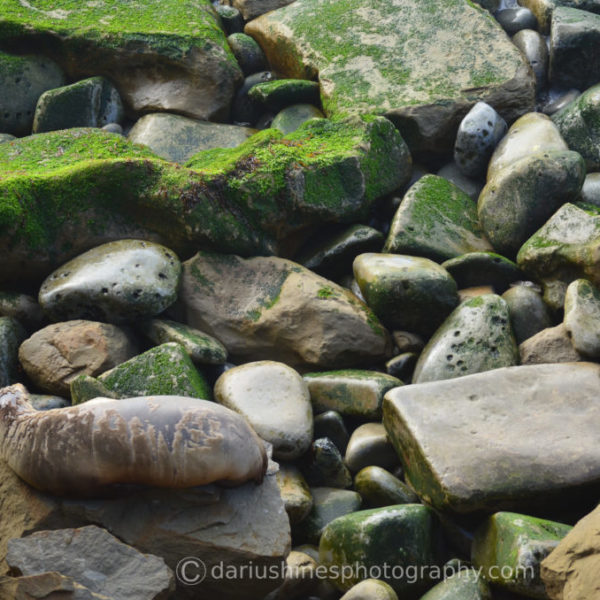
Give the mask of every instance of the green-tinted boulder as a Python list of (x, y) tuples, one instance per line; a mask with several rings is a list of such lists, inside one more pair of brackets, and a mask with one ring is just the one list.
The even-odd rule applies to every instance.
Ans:
[[(420, 567), (430, 567), (438, 562), (436, 554), (437, 544), (437, 525), (433, 511), (429, 508), (421, 505), (407, 504), (355, 512), (334, 520), (325, 528), (320, 541), (319, 549), (320, 563), (330, 568), (338, 570), (338, 578), (333, 581), (340, 590), (347, 590), (364, 578), (360, 571), (360, 567), (372, 575), (378, 565), (382, 570), (385, 564), (403, 567), (402, 576), (383, 578), (402, 598), (418, 598), (431, 584), (428, 568), (424, 568), (424, 577), (412, 578), (411, 572), (419, 573)], [(343, 568), (350, 570), (342, 577)]]
[(314, 411), (318, 413), (332, 410), (344, 415), (368, 419), (381, 419), (381, 407), (385, 393), (392, 388), (402, 385), (402, 381), (392, 376), (374, 371), (360, 370), (341, 370), (337, 371), (305, 374), (304, 379), (308, 385)]
[(600, 358), (600, 291), (586, 279), (579, 279), (569, 285), (566, 292), (564, 310), (564, 323), (570, 335), (573, 345), (578, 352), (585, 356), (595, 359)]
[(565, 204), (522, 246), (517, 257), (517, 264), (538, 281), (542, 283), (544, 288), (544, 300), (553, 310), (562, 308), (567, 287), (573, 281), (580, 278), (587, 279), (596, 286), (600, 286), (600, 215), (597, 210), (585, 210), (572, 204)]
[(489, 370), (518, 364), (519, 354), (510, 323), (510, 318), (507, 304), (498, 295), (486, 294), (467, 301), (460, 305), (446, 320), (430, 340), (419, 357), (413, 377), (413, 384), (459, 377)]
[(472, 560), (474, 567), (482, 569), (483, 576), (490, 582), (527, 597), (543, 599), (549, 598), (540, 577), (540, 562), (551, 553), (561, 540), (573, 528), (569, 525), (509, 512), (498, 512), (487, 519), (476, 532), (472, 548)]
[(118, 91), (110, 81), (103, 77), (92, 77), (67, 86), (50, 90), (41, 95), (37, 103), (33, 125), (33, 133), (45, 132), (73, 127), (102, 127), (107, 124), (121, 122), (124, 116), (124, 108)]
[(435, 586), (423, 596), (420, 600), (492, 600), (491, 592), (489, 586), (476, 570), (464, 568), (460, 570)]
[(167, 343), (149, 350), (104, 373), (98, 378), (101, 383), (120, 398), (157, 395), (177, 395), (203, 399), (211, 399), (211, 390), (202, 376), (196, 369), (184, 349), (178, 343)]
[(313, 498), (313, 505), (308, 515), (293, 531), (294, 540), (301, 540), (311, 543), (318, 544), (322, 533), (327, 524), (339, 517), (358, 511), (361, 507), (362, 501), (358, 492), (327, 487), (315, 487), (310, 490)]
[(464, 513), (510, 509), (522, 511), (530, 507), (549, 509), (558, 504), (573, 510), (575, 503), (597, 500), (597, 491), (600, 484), (600, 451), (594, 442), (600, 422), (600, 405), (598, 401), (598, 385), (600, 366), (592, 363), (572, 363), (501, 368), (460, 378), (400, 387), (388, 392), (384, 401), (384, 424), (390, 438), (402, 460), (407, 481), (423, 501), (444, 512)]
[(354, 481), (354, 488), (361, 496), (366, 507), (375, 508), (399, 504), (419, 503), (418, 496), (403, 482), (388, 471), (378, 466), (368, 466), (359, 471), (356, 475)]
[(302, 124), (311, 119), (324, 117), (323, 113), (317, 108), (310, 104), (296, 104), (283, 109), (275, 117), (272, 122), (271, 127), (280, 131), (285, 135), (291, 133), (299, 128)]
[(280, 111), (289, 106), (296, 104), (306, 104), (318, 106), (320, 102), (319, 85), (317, 82), (298, 79), (282, 79), (258, 84), (252, 87), (248, 94), (250, 98), (260, 103), (270, 110), (275, 111)]
[(232, 125), (213, 123), (192, 119), (178, 115), (165, 113), (152, 113), (144, 116), (138, 120), (129, 132), (128, 139), (132, 142), (146, 146), (157, 155), (169, 161), (183, 164), (200, 151), (218, 148), (236, 148), (258, 131), (250, 128)]
[(20, 344), (24, 341), (27, 336), (26, 331), (17, 320), (11, 317), (0, 317), (0, 388), (1, 388), (20, 381), (19, 370), (18, 351)]
[(428, 257), (433, 260), (442, 261), (470, 252), (492, 250), (491, 246), (479, 224), (476, 207), (470, 197), (450, 181), (435, 175), (426, 175), (413, 185), (404, 196), (391, 224), (390, 231), (383, 250), (388, 252)]
[(79, 404), (100, 397), (118, 399), (119, 395), (107, 387), (98, 379), (89, 375), (80, 375), (71, 381), (70, 386), (70, 391), (71, 401), (73, 405)]
[[(42, 277), (73, 256), (103, 242), (117, 238), (132, 237), (160, 240), (180, 254), (189, 254), (201, 247), (246, 255), (273, 254), (293, 233), (305, 231), (309, 226), (333, 221), (348, 222), (365, 216), (374, 200), (403, 184), (410, 175), (411, 162), (407, 147), (390, 122), (384, 119), (363, 118), (345, 122), (313, 121), (287, 137), (274, 130), (262, 131), (237, 148), (206, 150), (194, 156), (186, 169), (167, 163), (142, 147), (131, 144), (122, 137), (99, 130), (77, 129), (41, 134), (0, 145), (0, 246), (4, 262), (0, 280)], [(45, 197), (43, 205), (36, 202), (39, 197)]]
[[(37, 55), (23, 56), (16, 56), (0, 52), (0, 130), (1, 134), (27, 135), (31, 133), (36, 105), (39, 98), (45, 91), (62, 85), (66, 82), (64, 74), (55, 62), (45, 57)], [(2, 11), (5, 4), (0, 2), (0, 33), (1, 29)]]
[(229, 47), (217, 16), (209, 0), (148, 0), (140, 4), (119, 0), (73, 5), (47, 0), (36, 1), (35, 5), (17, 0), (1, 0), (0, 5), (0, 48), (39, 45), (65, 69), (71, 81), (101, 74), (114, 81), (128, 107), (134, 111), (170, 110), (203, 119), (226, 120), (235, 88), (241, 80), (242, 74)]
[[(442, 151), (452, 149), (454, 132), (465, 113), (478, 99), (490, 102), (508, 121), (532, 108), (534, 97), (534, 79), (518, 50), (512, 45), (491, 15), (466, 0), (428, 0), (426, 11), (421, 0), (392, 0), (388, 2), (373, 0), (304, 0), (267, 14), (247, 24), (245, 31), (259, 42), (274, 69), (288, 77), (304, 79), (319, 79), (324, 110), (328, 116), (351, 113), (368, 113), (385, 115), (398, 125), (412, 149)], [(453, 50), (448, 53), (438, 51), (440, 45)]]
[(429, 259), (404, 255), (367, 253), (357, 256), (354, 262), (354, 275), (366, 302), (383, 323), (393, 329), (401, 329), (428, 336), (441, 324), (458, 302), (458, 298), (456, 284), (447, 271)]
[(184, 348), (195, 364), (223, 364), (227, 359), (227, 351), (221, 342), (213, 337), (187, 325), (169, 320), (154, 319), (141, 322), (138, 326), (139, 330), (156, 345), (171, 342), (176, 342)]
[(524, 242), (564, 203), (575, 200), (578, 196), (585, 178), (585, 164), (580, 154), (570, 151), (553, 151), (549, 150), (528, 156), (509, 165), (488, 180), (479, 197), (477, 210), (482, 225), (495, 249), (500, 253), (514, 257)]

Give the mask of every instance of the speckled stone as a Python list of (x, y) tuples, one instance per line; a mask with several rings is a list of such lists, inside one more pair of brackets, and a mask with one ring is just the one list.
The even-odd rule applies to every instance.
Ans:
[(302, 522), (310, 511), (313, 505), (313, 498), (307, 483), (298, 468), (292, 465), (286, 464), (280, 464), (276, 477), (277, 484), (291, 524)]
[(600, 359), (600, 291), (586, 279), (579, 279), (569, 285), (566, 292), (564, 310), (564, 323), (570, 335), (574, 348), (583, 355), (593, 359)]
[(529, 63), (535, 75), (538, 93), (546, 87), (548, 79), (549, 58), (547, 45), (543, 36), (539, 33), (531, 29), (523, 29), (515, 34), (512, 38), (513, 43), (519, 48)]
[(387, 434), (384, 427), (381, 423), (367, 423), (361, 425), (355, 429), (351, 436), (345, 453), (344, 462), (351, 472), (355, 473), (368, 466), (378, 466), (383, 468), (392, 469), (399, 461), (398, 457), (388, 438)]
[(175, 301), (182, 268), (176, 253), (161, 245), (139, 240), (121, 240), (101, 245), (75, 258), (54, 271), (42, 284), (39, 294), (39, 302), (46, 314), (54, 321), (82, 318), (117, 322), (155, 316)]
[(454, 148), (454, 160), (466, 177), (477, 178), (485, 174), (489, 160), (497, 144), (507, 132), (508, 127), (506, 121), (490, 106), (483, 102), (477, 102), (461, 122), (458, 130)]
[(293, 369), (285, 364), (273, 361), (257, 361), (238, 366), (228, 370), (220, 376), (215, 385), (214, 392), (216, 401), (244, 416), (256, 432), (265, 440), (272, 444), (274, 458), (288, 460), (297, 458), (303, 454), (311, 444), (313, 433), (313, 415), (308, 387), (299, 374)]
[(356, 475), (354, 481), (354, 486), (356, 490), (361, 496), (366, 507), (375, 508), (393, 505), (402, 504), (419, 503), (418, 496), (406, 484), (386, 470), (378, 466), (367, 466), (359, 471)]
[(502, 297), (508, 305), (511, 324), (517, 343), (520, 344), (526, 340), (544, 329), (551, 327), (553, 323), (548, 308), (545, 304), (538, 289), (532, 287), (527, 285), (515, 285), (503, 293)]
[(518, 364), (519, 354), (509, 321), (508, 305), (498, 295), (488, 294), (468, 300), (455, 309), (430, 340), (420, 356), (413, 377), (413, 383), (419, 383), (454, 378)]
[(279, 130), (285, 135), (291, 133), (300, 127), (304, 123), (310, 119), (315, 118), (323, 118), (325, 115), (317, 108), (310, 104), (295, 104), (280, 111), (273, 120), (271, 127)]
[(418, 334), (429, 335), (437, 328), (456, 305), (458, 301), (456, 284), (447, 271), (434, 262), (425, 258), (394, 254), (383, 254), (367, 253), (358, 256), (354, 262), (354, 274), (363, 295), (368, 305), (383, 322), (392, 329), (408, 330)]

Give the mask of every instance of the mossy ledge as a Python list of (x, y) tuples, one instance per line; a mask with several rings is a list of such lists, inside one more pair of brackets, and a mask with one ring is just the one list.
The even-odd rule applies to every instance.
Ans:
[(245, 256), (275, 254), (285, 238), (312, 225), (330, 221), (350, 222), (364, 216), (374, 200), (402, 185), (410, 175), (411, 162), (408, 149), (391, 123), (383, 118), (356, 118), (343, 121), (313, 120), (285, 138), (275, 130), (262, 131), (237, 148), (204, 151), (194, 156), (185, 168), (165, 161), (142, 147), (130, 143), (117, 135), (94, 129), (72, 129), (31, 136), (0, 145), (0, 247), (5, 261), (0, 280), (20, 279), (23, 273), (38, 279), (72, 257), (102, 242), (130, 237), (161, 241), (185, 258), (200, 248)]

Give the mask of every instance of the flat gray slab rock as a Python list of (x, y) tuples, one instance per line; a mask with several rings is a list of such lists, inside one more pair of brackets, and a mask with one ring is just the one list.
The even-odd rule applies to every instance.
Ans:
[(598, 444), (598, 432), (600, 425), (600, 365), (589, 363), (569, 363), (504, 368), (456, 379), (401, 387), (388, 392), (384, 401), (384, 424), (392, 441), (403, 460), (407, 479), (424, 501), (441, 510), (463, 513), (525, 507), (541, 500), (546, 507), (555, 501), (566, 503), (581, 499), (586, 492), (596, 498), (600, 484), (600, 452)]
[(247, 25), (245, 31), (259, 42), (274, 69), (288, 77), (307, 79), (319, 78), (324, 109), (328, 116), (357, 112), (386, 115), (399, 127), (411, 149), (440, 151), (452, 149), (454, 132), (467, 111), (479, 100), (487, 101), (509, 122), (533, 107), (535, 80), (523, 57), (491, 15), (466, 0), (428, 0), (426, 5), (420, 0), (297, 0), (290, 5), (262, 16)]

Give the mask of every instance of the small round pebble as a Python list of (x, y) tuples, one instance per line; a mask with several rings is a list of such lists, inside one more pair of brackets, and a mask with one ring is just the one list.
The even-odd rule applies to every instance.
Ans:
[(509, 35), (512, 35), (523, 29), (528, 29), (537, 30), (538, 26), (538, 21), (532, 11), (524, 7), (515, 7), (498, 11), (495, 16), (498, 22)]

